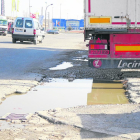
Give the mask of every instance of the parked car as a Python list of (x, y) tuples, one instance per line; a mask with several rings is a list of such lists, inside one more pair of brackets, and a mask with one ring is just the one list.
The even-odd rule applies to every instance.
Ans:
[(47, 33), (50, 34), (59, 34), (59, 31), (57, 30), (48, 30)]
[(44, 40), (45, 34), (43, 30), (43, 29), (39, 23), (40, 22), (36, 19), (32, 18), (21, 17), (17, 17), (14, 23), (12, 33), (12, 42), (15, 43), (17, 42), (15, 41), (19, 41), (21, 42), (26, 41), (30, 41), (34, 43), (35, 44), (37, 44), (38, 40), (40, 44), (41, 43), (42, 43), (43, 38)]
[(80, 27), (80, 30), (84, 30), (84, 27)]

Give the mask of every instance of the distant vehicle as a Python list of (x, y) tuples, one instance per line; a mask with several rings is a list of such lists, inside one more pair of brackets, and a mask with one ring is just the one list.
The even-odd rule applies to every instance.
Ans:
[(6, 36), (7, 34), (8, 22), (6, 17), (4, 16), (0, 16), (0, 34)]
[(50, 34), (59, 34), (59, 31), (57, 30), (48, 30), (47, 33)]
[(19, 41), (21, 42), (26, 41), (30, 41), (34, 43), (36, 45), (39, 40), (39, 43), (42, 43), (43, 38), (44, 40), (45, 35), (44, 30), (39, 23), (39, 21), (37, 19), (33, 18), (17, 17), (14, 23), (12, 33), (12, 42), (15, 43), (17, 42), (15, 41)]
[(12, 34), (13, 24), (13, 22), (9, 22), (8, 25), (8, 33)]
[(84, 27), (80, 27), (80, 30), (84, 30)]

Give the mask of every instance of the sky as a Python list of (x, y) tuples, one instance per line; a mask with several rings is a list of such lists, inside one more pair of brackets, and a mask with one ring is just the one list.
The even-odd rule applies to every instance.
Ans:
[[(48, 5), (53, 4), (53, 5), (48, 7), (47, 10), (47, 19), (48, 17), (48, 12), (49, 14), (50, 19), (52, 18), (56, 18), (73, 19), (83, 19), (83, 0), (30, 0), (30, 4), (31, 8), (30, 9), (31, 13), (39, 13), (41, 16), (41, 9), (43, 6), (43, 14), (45, 17), (45, 9)], [(14, 11), (13, 13), (12, 10), (12, 0), (5, 0), (5, 12), (6, 16), (28, 16), (29, 14), (29, 0), (20, 0), (19, 8), (19, 12)]]

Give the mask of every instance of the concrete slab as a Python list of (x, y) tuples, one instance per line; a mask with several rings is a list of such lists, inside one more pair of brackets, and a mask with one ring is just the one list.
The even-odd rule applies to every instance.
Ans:
[[(134, 139), (138, 139), (140, 136), (140, 125), (139, 127), (140, 119), (139, 120), (140, 112), (140, 106), (138, 105), (129, 104), (127, 105), (122, 105), (114, 106), (116, 105), (98, 106), (100, 105), (89, 107), (91, 106), (80, 107), (84, 110), (83, 112), (81, 108), (80, 110), (77, 108), (63, 109), (59, 111), (54, 112), (53, 110), (51, 111), (45, 111), (37, 112), (37, 113), (40, 117), (45, 119), (52, 123), (57, 124), (69, 125), (72, 126), (95, 132), (103, 133), (111, 135), (118, 136), (122, 138)], [(124, 112), (125, 108), (127, 110)], [(127, 108), (129, 108), (129, 112), (128, 110)], [(98, 113), (97, 111), (98, 108)], [(123, 109), (123, 113), (122, 111)]]

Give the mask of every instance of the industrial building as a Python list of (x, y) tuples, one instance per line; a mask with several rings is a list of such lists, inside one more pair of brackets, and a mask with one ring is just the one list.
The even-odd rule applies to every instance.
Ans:
[(74, 30), (79, 30), (83, 28), (84, 28), (84, 20), (83, 19), (79, 20), (73, 19), (52, 19), (53, 27), (53, 28), (58, 29), (66, 29), (66, 30), (70, 27)]

